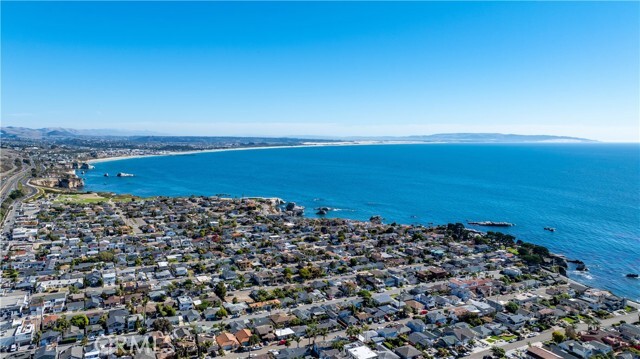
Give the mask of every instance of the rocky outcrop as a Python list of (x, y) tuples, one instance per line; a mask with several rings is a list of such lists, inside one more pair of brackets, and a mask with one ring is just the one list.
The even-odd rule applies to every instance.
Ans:
[(92, 169), (96, 168), (92, 165), (86, 162), (73, 162), (72, 165), (72, 169), (79, 169), (86, 170)]
[(294, 216), (303, 216), (304, 214), (304, 207), (296, 205), (296, 203), (294, 202), (289, 202), (284, 206), (284, 210), (288, 213)]
[(32, 179), (30, 182), (36, 186), (53, 188), (77, 189), (84, 186), (84, 182), (82, 179), (75, 176), (65, 176), (61, 177), (56, 177), (42, 178)]
[(80, 178), (75, 177), (77, 178), (61, 178), (58, 182), (58, 187), (71, 189), (75, 189), (80, 188), (84, 186), (84, 181)]

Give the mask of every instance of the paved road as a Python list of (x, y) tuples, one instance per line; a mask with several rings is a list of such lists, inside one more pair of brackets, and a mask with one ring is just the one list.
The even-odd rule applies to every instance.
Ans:
[(3, 182), (2, 186), (0, 189), (0, 202), (4, 201), (12, 191), (16, 189), (18, 183), (27, 173), (31, 171), (31, 167), (22, 167), (22, 170), (19, 171), (6, 178)]

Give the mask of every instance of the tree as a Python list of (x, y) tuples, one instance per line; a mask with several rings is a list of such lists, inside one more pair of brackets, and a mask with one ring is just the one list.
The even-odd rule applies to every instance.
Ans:
[(353, 326), (349, 326), (346, 330), (346, 334), (350, 337), (354, 337), (358, 336), (361, 332), (361, 329), (362, 328), (351, 325)]
[(255, 334), (254, 334), (250, 336), (249, 340), (249, 344), (252, 346), (256, 345), (260, 343), (260, 338)]
[(70, 294), (78, 294), (80, 292), (78, 288), (74, 285), (70, 286), (68, 288)]
[(216, 312), (216, 316), (220, 318), (223, 318), (228, 316), (228, 313), (224, 307), (220, 307), (218, 311)]
[(552, 338), (554, 342), (559, 343), (563, 342), (565, 340), (565, 336), (562, 332), (558, 331), (554, 331), (552, 334)]
[(104, 251), (97, 254), (96, 257), (99, 261), (108, 262), (113, 262), (115, 258), (115, 256), (113, 252), (111, 251)]
[(293, 274), (292, 270), (290, 268), (287, 267), (283, 270), (283, 274), (287, 282), (290, 282), (292, 278)]
[(299, 275), (305, 280), (310, 279), (312, 276), (310, 269), (308, 267), (304, 267), (299, 270)]
[(576, 340), (575, 339), (578, 337), (574, 326), (572, 325), (570, 325), (565, 328), (565, 337)]
[(154, 330), (163, 332), (164, 333), (169, 333), (172, 329), (172, 324), (167, 319), (163, 318), (160, 318), (155, 320), (152, 324)]
[(328, 329), (326, 328), (322, 328), (321, 330), (320, 328), (319, 334), (322, 336), (324, 341), (326, 341), (326, 337), (328, 333)]
[(89, 324), (89, 320), (87, 316), (85, 315), (76, 315), (71, 318), (70, 323), (75, 326), (81, 328), (79, 329), (84, 329)]
[(505, 309), (509, 312), (511, 313), (515, 313), (519, 308), (518, 304), (510, 301), (505, 305)]
[(493, 346), (492, 348), (491, 346), (491, 351), (494, 357), (500, 358), (504, 358), (506, 353), (505, 354), (505, 350), (502, 348), (497, 346)]
[(62, 316), (55, 321), (54, 330), (62, 332), (66, 331), (69, 328), (70, 324), (68, 320), (67, 320), (65, 316)]
[(226, 298), (227, 290), (225, 284), (222, 282), (218, 282), (215, 287), (214, 290), (215, 294), (222, 300), (224, 301), (225, 296)]
[(309, 344), (310, 346), (312, 337), (313, 337), (313, 339), (315, 344), (315, 338), (317, 335), (317, 330), (318, 332), (317, 325), (313, 323), (311, 324), (309, 324), (306, 331), (306, 335), (309, 340), (308, 346)]

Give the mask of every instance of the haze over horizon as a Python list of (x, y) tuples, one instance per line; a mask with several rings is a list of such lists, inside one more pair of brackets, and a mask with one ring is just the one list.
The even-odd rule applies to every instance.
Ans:
[(471, 2), (348, 3), (92, 2), (2, 2), (2, 125), (27, 127), (110, 128), (153, 131), (178, 135), (253, 136), (399, 136), (470, 132), (570, 136), (617, 142), (640, 142), (640, 3)]

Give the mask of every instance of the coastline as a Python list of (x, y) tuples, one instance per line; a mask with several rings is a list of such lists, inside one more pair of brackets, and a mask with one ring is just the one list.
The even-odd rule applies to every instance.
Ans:
[(436, 141), (431, 142), (419, 141), (380, 140), (363, 140), (361, 141), (347, 141), (325, 142), (304, 142), (298, 145), (278, 145), (245, 147), (219, 148), (183, 151), (168, 151), (164, 153), (144, 154), (137, 155), (117, 156), (85, 160), (84, 162), (91, 164), (131, 159), (153, 157), (187, 155), (203, 153), (232, 151), (249, 150), (262, 150), (288, 148), (328, 147), (349, 146), (374, 145), (406, 145), (419, 144), (424, 145), (447, 144), (486, 144), (490, 145), (495, 144), (539, 144), (543, 145), (550, 144), (601, 144), (601, 142), (594, 142), (550, 141), (518, 142), (501, 142), (497, 143), (487, 142), (458, 142)]
[(172, 156), (186, 155), (206, 153), (251, 150), (268, 150), (273, 149), (296, 148), (325, 147), (353, 146), (370, 145), (390, 145), (413, 144), (431, 144), (417, 141), (345, 141), (343, 142), (307, 142), (297, 145), (283, 145), (263, 146), (245, 147), (223, 148), (183, 151), (169, 151), (165, 153), (118, 156), (86, 160), (85, 162), (91, 164), (141, 158), (155, 157)]
[[(145, 154), (128, 156), (108, 157), (90, 161), (96, 163), (138, 158), (183, 155), (197, 154), (203, 152), (224, 152), (229, 151), (252, 150), (286, 148), (328, 147), (367, 145), (375, 146), (382, 145), (405, 144), (433, 144), (418, 142), (419, 143), (382, 141), (346, 141), (342, 142), (335, 142), (323, 143), (305, 142), (301, 144), (293, 145), (280, 145), (266, 146), (244, 147), (222, 148), (202, 150), (171, 152), (152, 154)], [(583, 278), (572, 273), (565, 276), (570, 281), (591, 287), (598, 288), (602, 288), (611, 292), (618, 295), (624, 295), (613, 289), (605, 289), (607, 287), (591, 282), (591, 278)], [(580, 254), (570, 251), (563, 251), (564, 255), (573, 257)], [(640, 302), (640, 297), (633, 295), (626, 295), (627, 298), (634, 299)], [(286, 194), (282, 194), (281, 198), (286, 199), (290, 195)], [(338, 217), (348, 219), (350, 219), (343, 214)], [(525, 241), (525, 236), (521, 238)]]

